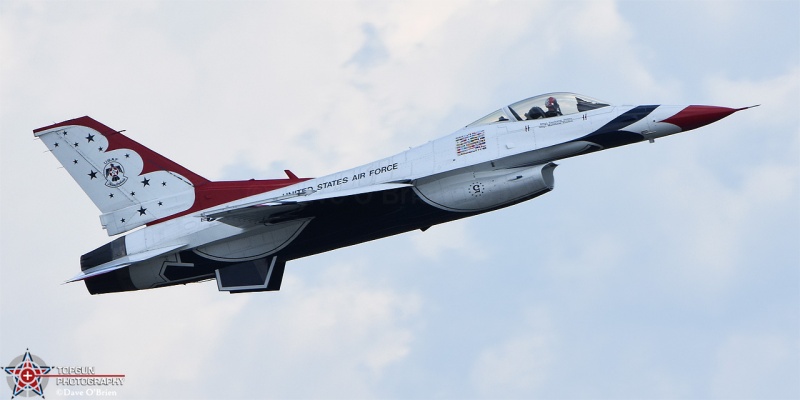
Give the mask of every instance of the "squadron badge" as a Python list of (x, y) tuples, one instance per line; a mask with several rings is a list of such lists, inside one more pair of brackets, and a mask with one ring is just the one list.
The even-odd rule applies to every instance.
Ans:
[(126, 182), (128, 178), (124, 174), (124, 169), (122, 165), (118, 162), (116, 158), (106, 160), (105, 167), (103, 171), (106, 182), (105, 184), (107, 187), (116, 188), (122, 185)]

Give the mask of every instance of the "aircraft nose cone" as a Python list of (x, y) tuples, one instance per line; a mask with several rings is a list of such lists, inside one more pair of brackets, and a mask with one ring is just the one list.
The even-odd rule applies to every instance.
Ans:
[(662, 122), (669, 123), (678, 126), (682, 131), (686, 131), (700, 127), (717, 121), (745, 108), (738, 109), (714, 106), (690, 105), (674, 115), (661, 121)]

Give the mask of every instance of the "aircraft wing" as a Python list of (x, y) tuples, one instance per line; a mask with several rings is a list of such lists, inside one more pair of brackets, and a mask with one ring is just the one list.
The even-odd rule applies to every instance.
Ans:
[(246, 228), (261, 224), (274, 223), (291, 219), (295, 219), (295, 213), (301, 210), (308, 204), (315, 201), (359, 195), (363, 195), (413, 186), (405, 181), (397, 183), (386, 183), (364, 187), (323, 193), (315, 192), (288, 197), (285, 196), (256, 204), (246, 204), (231, 208), (211, 211), (200, 215), (204, 218), (215, 220), (229, 225)]
[(139, 253), (124, 256), (119, 258), (82, 271), (81, 273), (63, 283), (68, 283), (82, 280), (123, 268), (131, 265), (137, 262), (143, 261), (162, 254), (168, 253), (186, 246), (183, 244), (175, 245), (146, 251)]
[(205, 213), (202, 216), (211, 220), (216, 220), (229, 225), (244, 228), (248, 228), (256, 225), (285, 220), (291, 218), (287, 216), (292, 212), (302, 209), (302, 205), (295, 203), (266, 203), (255, 205), (243, 205), (245, 206), (215, 212)]

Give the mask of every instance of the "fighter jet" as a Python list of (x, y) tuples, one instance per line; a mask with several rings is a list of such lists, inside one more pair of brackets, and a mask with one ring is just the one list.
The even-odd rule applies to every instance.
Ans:
[(707, 125), (744, 109), (712, 106), (615, 105), (583, 95), (561, 91), (528, 98), (501, 108), (444, 137), (370, 163), (318, 178), (300, 178), (286, 169), (287, 179), (210, 181), (86, 115), (33, 131), (99, 209), (101, 225), (114, 240), (80, 257), (81, 273), (65, 282), (83, 281), (91, 294), (141, 290), (215, 279), (219, 290), (235, 293), (279, 290), (287, 261), (418, 229), (424, 231), (431, 226), (503, 208), (538, 197), (554, 189), (555, 161), (637, 142), (648, 141)]

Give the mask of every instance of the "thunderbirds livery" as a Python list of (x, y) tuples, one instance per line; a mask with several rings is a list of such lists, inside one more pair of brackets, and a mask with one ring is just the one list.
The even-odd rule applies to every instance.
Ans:
[(554, 188), (554, 171), (558, 160), (661, 137), (701, 127), (747, 108), (651, 105), (617, 106), (579, 94), (561, 92), (532, 97), (503, 107), (449, 135), (381, 160), (318, 178), (300, 178), (288, 170), (284, 179), (212, 182), (87, 116), (36, 129), (35, 133), (101, 211), (100, 222), (110, 236), (125, 234), (80, 257), (81, 273), (66, 282), (83, 280), (91, 294), (138, 290), (215, 279), (219, 290), (233, 293), (279, 290), (287, 261), (417, 229), (425, 231), (431, 226), (513, 205), (547, 193)]

